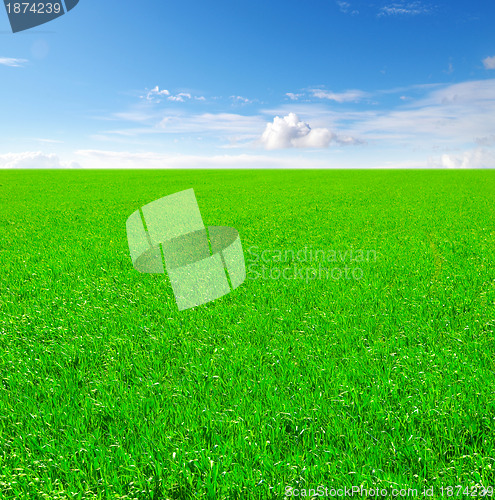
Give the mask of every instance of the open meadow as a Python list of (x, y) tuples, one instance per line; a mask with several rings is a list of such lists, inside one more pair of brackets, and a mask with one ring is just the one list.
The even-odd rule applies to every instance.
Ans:
[[(0, 171), (0, 499), (279, 499), (317, 487), (340, 488), (435, 488), (435, 498), (441, 498), (442, 486), (495, 487), (495, 171), (210, 170), (34, 171)], [(167, 276), (136, 273), (130, 260), (126, 232), (126, 217), (148, 202), (193, 187), (206, 225), (229, 226), (239, 230), (248, 274), (242, 286), (212, 303), (179, 312)]]

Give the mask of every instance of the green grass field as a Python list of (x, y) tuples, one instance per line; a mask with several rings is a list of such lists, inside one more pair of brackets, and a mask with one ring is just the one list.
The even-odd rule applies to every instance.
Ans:
[[(434, 489), (434, 498), (441, 498), (441, 486), (495, 486), (495, 171), (1, 171), (0, 180), (0, 499), (281, 499), (290, 489), (361, 487)], [(179, 313), (166, 276), (136, 273), (130, 261), (125, 223), (128, 216), (146, 203), (193, 186), (206, 225), (227, 225), (239, 230), (249, 270), (267, 267), (264, 279), (251, 272), (242, 287), (214, 302)], [(358, 269), (360, 279), (313, 276), (313, 270), (322, 264), (322, 250), (342, 256), (332, 267)], [(269, 270), (298, 266), (305, 279), (284, 279)], [(317, 261), (301, 262), (289, 254), (307, 248), (321, 251)], [(368, 251), (377, 258), (350, 259), (351, 252)], [(280, 263), (276, 256), (287, 251), (290, 260)], [(253, 248), (267, 257), (255, 263)]]

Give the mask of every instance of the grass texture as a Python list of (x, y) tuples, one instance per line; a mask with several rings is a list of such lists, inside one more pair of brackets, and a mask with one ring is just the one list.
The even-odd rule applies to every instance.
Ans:
[[(495, 171), (25, 171), (0, 171), (0, 499), (282, 499), (288, 491), (325, 487), (434, 488), (438, 499), (441, 486), (495, 487)], [(126, 217), (146, 203), (193, 186), (206, 225), (230, 226), (239, 230), (248, 269), (246, 282), (226, 297), (179, 313), (166, 276), (136, 273), (130, 261), (125, 225)], [(318, 258), (300, 258), (305, 248)], [(333, 270), (331, 276), (321, 275), (321, 267)]]

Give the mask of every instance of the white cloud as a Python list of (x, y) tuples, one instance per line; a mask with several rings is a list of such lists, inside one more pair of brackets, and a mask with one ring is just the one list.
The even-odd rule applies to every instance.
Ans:
[(73, 168), (80, 168), (80, 165), (74, 162), (70, 162), (62, 161), (56, 154), (45, 154), (41, 152), (26, 152), (22, 153), (9, 153), (0, 155), (0, 169), (50, 169)]
[(356, 138), (351, 136), (337, 135), (335, 137), (335, 142), (340, 145), (344, 146), (349, 145), (358, 145), (365, 144), (365, 141)]
[(312, 96), (317, 98), (331, 100), (339, 103), (350, 102), (357, 102), (362, 99), (368, 96), (367, 93), (360, 90), (349, 90), (345, 92), (341, 93), (336, 93), (328, 91), (321, 89), (310, 89)]
[(362, 160), (351, 159), (346, 162), (343, 157), (330, 158), (327, 154), (316, 155), (292, 151), (280, 151), (262, 154), (220, 154), (211, 156), (186, 154), (162, 154), (151, 152), (134, 153), (126, 151), (94, 150), (81, 150), (74, 152), (78, 160), (85, 168), (104, 169), (220, 169), (228, 168), (237, 169), (260, 169), (264, 168), (297, 169), (372, 168), (427, 168), (426, 161), (415, 161), (411, 159), (404, 161), (383, 161), (376, 159), (372, 162), (363, 165)]
[(333, 114), (338, 127), (341, 120), (352, 121), (349, 133), (372, 141), (385, 141), (391, 145), (398, 145), (398, 141), (407, 142), (410, 147), (428, 148), (434, 144), (454, 148), (460, 145), (474, 142), (476, 137), (486, 137), (495, 127), (495, 79), (459, 83), (439, 88), (434, 87), (426, 96), (419, 99), (412, 99), (394, 109), (364, 111), (360, 112)]
[(172, 95), (167, 98), (168, 100), (173, 101), (179, 102), (183, 102), (186, 100), (190, 100), (192, 96), (191, 95), (190, 93), (180, 93), (176, 95)]
[[(397, 105), (380, 107), (376, 106), (365, 109), (349, 109), (337, 110), (322, 103), (288, 103), (276, 108), (262, 110), (267, 116), (283, 116), (293, 113), (305, 117), (311, 117), (311, 124), (317, 127), (325, 127), (338, 133), (342, 144), (342, 135), (363, 140), (368, 144), (368, 159), (363, 156), (365, 164), (370, 166), (375, 156), (379, 156), (384, 163), (389, 156), (392, 162), (397, 161), (397, 155), (413, 156), (427, 165), (428, 157), (434, 155), (439, 150), (450, 156), (445, 158), (445, 163), (481, 165), (480, 153), (459, 157), (456, 152), (460, 149), (468, 151), (476, 147), (489, 147), (495, 145), (494, 133), (495, 125), (495, 79), (479, 80), (447, 85), (430, 84), (392, 90), (398, 93)], [(391, 90), (375, 92), (375, 96), (392, 94)], [(404, 98), (399, 100), (400, 92), (411, 92), (410, 96), (402, 94)], [(488, 152), (482, 156), (486, 161)], [(349, 151), (346, 156), (355, 155)]]
[(35, 140), (42, 143), (51, 144), (63, 144), (64, 142), (64, 141), (52, 139), (38, 138), (35, 139)]
[(148, 91), (146, 95), (140, 97), (144, 98), (149, 101), (160, 102), (161, 98), (165, 96), (169, 96), (170, 92), (166, 89), (160, 90), (158, 85), (149, 91)]
[(333, 138), (333, 134), (327, 129), (312, 129), (307, 123), (300, 121), (296, 114), (292, 113), (282, 118), (276, 116), (272, 123), (268, 123), (262, 136), (261, 141), (266, 149), (270, 150), (277, 149), (282, 149), (294, 147), (319, 147), (321, 148), (328, 147)]
[(492, 169), (495, 168), (495, 151), (481, 148), (478, 148), (458, 154), (444, 154), (437, 158), (430, 158), (428, 162), (428, 166), (435, 168), (488, 168)]
[[(269, 150), (289, 150), (281, 154), (294, 155), (297, 149), (309, 148), (318, 149), (339, 146), (367, 143), (367, 153), (356, 147), (341, 156), (343, 163), (360, 158), (362, 166), (376, 166), (376, 157), (382, 163), (400, 161), (405, 155), (417, 164), (423, 162), (426, 167), (428, 158), (441, 152), (446, 154), (445, 161), (461, 165), (469, 160), (476, 165), (480, 163), (475, 154), (460, 160), (457, 152), (478, 147), (491, 147), (495, 125), (495, 78), (451, 84), (429, 84), (375, 91), (370, 93), (355, 89), (337, 93), (321, 89), (306, 90), (301, 100), (299, 94), (288, 94), (284, 104), (270, 109), (259, 109), (256, 114), (238, 113), (192, 113), (186, 109), (170, 106), (166, 111), (154, 108), (145, 123), (139, 116), (125, 116), (135, 121), (135, 125), (126, 129), (125, 125), (110, 131), (100, 131), (100, 138), (120, 140), (142, 145), (155, 141), (160, 148), (164, 145), (160, 136), (171, 134), (170, 141), (182, 134), (189, 143), (196, 141), (195, 134), (204, 138), (203, 144), (213, 148), (243, 149), (248, 152), (259, 146)], [(337, 109), (330, 101), (346, 102), (365, 97), (378, 102), (366, 107)], [(344, 150), (336, 147), (331, 154), (323, 151), (310, 151), (310, 155), (324, 154), (333, 157)], [(309, 100), (312, 92), (321, 98)], [(393, 100), (385, 99), (389, 94), (396, 94)]]
[(261, 117), (255, 116), (248, 116), (232, 113), (206, 113), (193, 115), (183, 114), (171, 114), (171, 113), (161, 119), (154, 131), (173, 133), (195, 133), (218, 132), (230, 135), (237, 134), (256, 134), (264, 126), (265, 122)]
[(2, 65), (12, 67), (22, 67), (24, 64), (28, 62), (28, 61), (24, 59), (10, 58), (0, 57), (0, 65)]
[(336, 2), (339, 7), (341, 12), (345, 14), (349, 14), (354, 15), (359, 14), (359, 10), (353, 9), (350, 3), (346, 1), (337, 0), (337, 2)]
[(253, 101), (249, 99), (242, 96), (230, 96), (230, 99), (232, 99), (234, 103), (245, 104), (253, 103)]
[(476, 138), (475, 141), (479, 146), (495, 146), (495, 134), (492, 134), (492, 135), (480, 137)]
[(419, 1), (413, 1), (411, 2), (403, 1), (401, 2), (392, 3), (386, 6), (380, 8), (379, 15), (380, 17), (385, 15), (389, 16), (404, 15), (416, 15), (425, 14), (431, 12), (431, 9), (425, 6)]
[(417, 102), (417, 106), (444, 105), (467, 105), (471, 107), (477, 104), (485, 103), (488, 101), (493, 103), (495, 100), (495, 79), (486, 79), (488, 80), (468, 81), (449, 85), (432, 91), (426, 99), (422, 99)]
[(382, 89), (375, 92), (379, 95), (381, 94), (385, 95), (392, 94), (407, 92), (423, 92), (430, 91), (435, 89), (444, 87), (444, 84), (436, 83), (431, 83), (427, 84), (415, 84), (407, 86), (399, 87), (395, 87), (387, 89)]
[(80, 159), (85, 168), (98, 168), (119, 169), (123, 168), (142, 169), (193, 169), (238, 168), (324, 168), (339, 167), (339, 165), (334, 165), (326, 158), (322, 159), (291, 155), (291, 157), (250, 154), (201, 156), (203, 155), (184, 155), (178, 154), (174, 155), (160, 154), (151, 152), (141, 153), (122, 152), (98, 150), (80, 150), (75, 153)]
[(135, 110), (124, 112), (114, 113), (111, 118), (121, 120), (133, 122), (140, 122), (142, 123), (150, 121), (154, 118), (154, 114), (149, 113), (148, 111), (144, 111), (139, 109)]
[(146, 95), (141, 96), (141, 98), (151, 102), (159, 103), (165, 98), (170, 101), (177, 102), (184, 102), (192, 99), (200, 101), (204, 101), (206, 100), (204, 96), (193, 96), (189, 93), (183, 92), (178, 93), (174, 95), (168, 90), (164, 89), (160, 90), (159, 86), (156, 87), (148, 91), (147, 91)]
[(491, 69), (489, 70), (495, 69), (495, 56), (491, 56), (493, 57), (487, 57), (482, 61), (484, 65), (485, 69)]
[(299, 98), (303, 96), (304, 95), (300, 93), (298, 94), (289, 92), (285, 94), (288, 98), (294, 101), (298, 100)]
[(276, 116), (272, 123), (267, 124), (261, 138), (261, 142), (267, 150), (294, 148), (327, 148), (332, 141), (342, 145), (358, 144), (361, 142), (351, 137), (341, 137), (336, 135), (326, 128), (316, 128), (312, 129), (308, 123), (301, 121), (295, 113), (290, 113), (282, 118)]
[[(205, 134), (210, 139), (234, 143), (238, 146), (242, 143), (250, 147), (247, 143), (258, 138), (266, 124), (266, 120), (260, 116), (253, 116), (231, 113), (211, 113), (193, 114), (172, 109), (168, 109), (165, 116), (163, 112), (156, 113), (151, 117), (148, 123), (135, 119), (138, 126), (130, 128), (121, 128), (103, 131), (93, 135), (95, 139), (110, 141), (133, 140), (135, 144), (138, 139), (155, 135), (182, 134), (190, 138), (194, 134)], [(133, 118), (132, 114), (129, 118)]]

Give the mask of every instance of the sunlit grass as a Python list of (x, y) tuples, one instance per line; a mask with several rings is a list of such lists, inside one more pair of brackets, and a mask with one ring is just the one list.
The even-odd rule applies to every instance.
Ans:
[[(459, 485), (495, 485), (495, 210), (495, 172), (487, 171), (112, 171), (0, 171), (0, 498), (225, 499), (282, 498), (286, 487), (307, 488), (361, 485), (384, 488)], [(239, 230), (248, 266), (253, 264), (252, 248), (271, 250), (266, 255), (309, 247), (326, 251), (372, 250), (377, 258), (347, 264), (362, 269), (362, 279), (249, 279), (231, 294), (206, 305), (179, 313), (165, 277), (136, 273), (130, 261), (125, 230), (125, 219), (143, 204), (193, 186), (205, 224), (230, 226)], [(276, 261), (262, 263), (270, 269), (295, 266), (308, 271), (320, 262)]]

